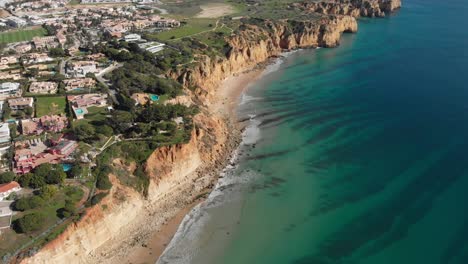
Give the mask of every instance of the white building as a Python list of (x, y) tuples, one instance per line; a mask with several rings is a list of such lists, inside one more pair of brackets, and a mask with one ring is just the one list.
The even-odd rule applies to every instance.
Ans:
[(0, 98), (4, 98), (3, 99), (10, 97), (18, 96), (18, 94), (21, 94), (20, 89), (20, 84), (18, 83), (6, 82), (0, 84)]
[(67, 70), (67, 74), (72, 77), (76, 77), (80, 78), (85, 77), (87, 73), (96, 73), (98, 72), (96, 64), (96, 62), (92, 61), (78, 61), (69, 64)]
[(9, 26), (18, 28), (23, 27), (27, 25), (27, 21), (18, 17), (12, 16), (7, 18), (7, 23)]
[(130, 35), (126, 35), (124, 38), (125, 41), (128, 42), (134, 42), (141, 41), (141, 36), (137, 34), (128, 34)]
[(0, 123), (0, 143), (5, 143), (10, 142), (10, 132), (9, 125), (6, 123)]
[(164, 49), (165, 45), (166, 44), (155, 42), (147, 42), (149, 43), (145, 43), (139, 44), (139, 46), (140, 48), (150, 52), (152, 53), (156, 53), (161, 51)]
[(27, 109), (25, 108), (30, 107), (32, 108), (34, 103), (34, 99), (31, 97), (20, 97), (22, 98), (18, 98), (10, 99), (8, 100), (8, 104), (11, 110), (15, 111), (22, 110)]
[(20, 185), (17, 182), (13, 181), (12, 182), (3, 184), (0, 184), (0, 201), (4, 201), (2, 200), (6, 198), (12, 193), (20, 191), (21, 189)]

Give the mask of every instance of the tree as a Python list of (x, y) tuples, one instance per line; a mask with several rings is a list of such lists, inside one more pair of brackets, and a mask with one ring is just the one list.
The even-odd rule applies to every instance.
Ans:
[(33, 213), (25, 215), (21, 218), (17, 219), (14, 224), (14, 229), (19, 233), (29, 233), (33, 231), (39, 230), (42, 226), (44, 222), (45, 218), (43, 214), (37, 213)]
[(112, 113), (112, 117), (110, 121), (111, 126), (116, 130), (119, 132), (124, 132), (132, 126), (133, 122), (133, 116), (131, 113), (124, 111), (115, 111), (113, 112)]
[(11, 116), (11, 109), (8, 104), (3, 104), (3, 119), (6, 120), (10, 118)]
[(96, 185), (97, 188), (103, 190), (107, 190), (111, 189), (112, 185), (112, 184), (110, 181), (108, 176), (111, 171), (111, 169), (106, 165), (104, 166), (98, 170)]
[(69, 172), (69, 177), (74, 178), (79, 178), (83, 176), (83, 168), (80, 163), (75, 163), (77, 164), (74, 164)]
[(12, 182), (15, 177), (15, 174), (12, 172), (5, 172), (0, 174), (0, 184)]
[(39, 196), (43, 199), (47, 201), (55, 196), (57, 192), (57, 188), (55, 186), (51, 185), (46, 185), (42, 187), (39, 192)]
[(60, 169), (56, 169), (51, 171), (46, 175), (45, 180), (45, 182), (48, 184), (58, 184), (63, 183), (66, 177), (66, 175), (64, 171)]
[(33, 115), (34, 109), (30, 106), (26, 106), (24, 110), (25, 114), (30, 117)]
[(50, 48), (49, 51), (49, 55), (52, 57), (64, 57), (65, 55), (65, 51), (61, 48)]
[(72, 200), (67, 199), (63, 208), (59, 209), (58, 212), (59, 217), (63, 218), (67, 218), (76, 214), (76, 209), (75, 205)]
[(35, 176), (31, 173), (28, 173), (23, 175), (18, 178), (18, 183), (22, 186), (20, 187), (26, 188), (24, 187), (29, 187), (33, 176)]
[(108, 137), (112, 136), (114, 133), (112, 127), (111, 127), (107, 125), (101, 125), (96, 127), (96, 132), (99, 134), (101, 134)]
[(33, 209), (38, 208), (44, 205), (44, 201), (41, 197), (37, 196), (33, 196), (28, 199), (29, 205), (30, 208)]
[(29, 202), (27, 198), (20, 198), (14, 203), (13, 208), (18, 211), (24, 211), (30, 209), (30, 207)]
[(88, 142), (94, 138), (95, 136), (95, 128), (91, 125), (88, 123), (80, 123), (74, 127), (74, 133), (77, 138), (82, 141)]
[(26, 115), (24, 111), (20, 110), (19, 109), (16, 113), (17, 117), (21, 119), (23, 119)]
[(44, 163), (35, 168), (34, 173), (36, 175), (39, 177), (44, 178), (49, 174), (49, 172), (53, 170), (52, 165), (48, 163)]
[(33, 173), (28, 186), (33, 189), (40, 188), (46, 185), (44, 178), (38, 175), (34, 174)]

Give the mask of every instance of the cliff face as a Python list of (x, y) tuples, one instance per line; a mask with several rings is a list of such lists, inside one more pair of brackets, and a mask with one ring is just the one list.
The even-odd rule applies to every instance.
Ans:
[[(148, 194), (146, 198), (131, 188), (121, 185), (115, 176), (110, 176), (113, 186), (109, 195), (104, 198), (100, 204), (87, 210), (86, 215), (77, 223), (71, 225), (56, 239), (47, 245), (31, 258), (24, 259), (21, 263), (35, 264), (90, 263), (107, 263), (111, 256), (101, 255), (95, 250), (108, 243), (112, 245), (115, 238), (115, 244), (122, 243), (121, 237), (129, 239), (128, 243), (135, 243), (130, 234), (135, 230), (143, 228), (139, 225), (141, 220), (154, 218), (154, 212), (158, 212), (158, 219), (162, 222), (169, 218), (186, 204), (191, 202), (196, 195), (212, 183), (212, 178), (195, 173), (197, 169), (211, 165), (209, 161), (218, 161), (226, 150), (228, 130), (223, 120), (202, 114), (195, 116), (195, 122), (199, 125), (193, 130), (190, 143), (158, 148), (147, 160), (146, 171), (151, 178)], [(110, 251), (115, 250), (111, 246)]]
[(187, 87), (199, 87), (194, 93), (199, 97), (201, 97), (203, 102), (209, 102), (212, 97), (213, 93), (222, 80), (234, 73), (242, 72), (246, 69), (251, 68), (259, 63), (264, 62), (269, 58), (277, 56), (286, 50), (315, 47), (333, 47), (338, 46), (342, 32), (356, 32), (358, 28), (356, 19), (350, 16), (334, 16), (330, 18), (324, 18), (317, 22), (305, 21), (270, 21), (266, 20), (262, 26), (254, 25), (247, 25), (233, 36), (229, 37), (227, 40), (230, 50), (225, 58), (211, 58), (207, 56), (198, 59), (199, 63), (195, 68), (174, 73), (173, 76), (183, 83)]
[(303, 9), (311, 12), (315, 12), (323, 14), (346, 15), (354, 17), (383, 17), (401, 7), (401, 0), (331, 0), (327, 1), (306, 1), (302, 3), (295, 5)]
[[(221, 168), (227, 152), (231, 151), (235, 146), (230, 129), (224, 119), (215, 116), (202, 106), (202, 113), (194, 118), (195, 127), (190, 142), (186, 144), (157, 148), (147, 161), (146, 171), (150, 177), (148, 195), (146, 199), (132, 189), (121, 185), (113, 178), (114, 185), (109, 196), (104, 199), (101, 204), (90, 209), (80, 222), (71, 226), (53, 242), (49, 244), (33, 257), (23, 260), (23, 263), (109, 263), (122, 253), (118, 245), (125, 243), (136, 243), (131, 235), (136, 230), (142, 230), (142, 219), (156, 219), (155, 214), (169, 217), (188, 203), (203, 189), (210, 186), (216, 177), (216, 169)], [(197, 87), (190, 98), (185, 97), (180, 99), (187, 104), (194, 102), (208, 107), (213, 101), (216, 89), (224, 79), (233, 74), (241, 72), (280, 54), (285, 50), (322, 46), (333, 47), (339, 44), (340, 35), (344, 32), (357, 32), (357, 23), (354, 17), (348, 16), (331, 16), (317, 22), (303, 21), (266, 21), (261, 25), (248, 25), (227, 40), (230, 50), (225, 58), (203, 56), (197, 59), (198, 64), (193, 68), (172, 73), (173, 77), (178, 79), (187, 87)], [(211, 174), (199, 173), (202, 168), (211, 170)], [(108, 253), (101, 256), (103, 251)]]

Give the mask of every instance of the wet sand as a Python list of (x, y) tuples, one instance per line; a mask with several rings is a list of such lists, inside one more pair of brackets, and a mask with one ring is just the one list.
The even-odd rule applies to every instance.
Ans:
[[(162, 254), (165, 249), (175, 234), (184, 217), (202, 200), (197, 200), (184, 208), (162, 226), (160, 230), (150, 235), (148, 240), (134, 248), (133, 252), (126, 257), (121, 263), (134, 264), (154, 264)], [(211, 112), (224, 116), (234, 124), (237, 123), (236, 116), (236, 110), (242, 94), (251, 83), (256, 81), (260, 77), (263, 72), (263, 69), (255, 69), (230, 77), (225, 80), (219, 88), (216, 94), (216, 99), (214, 104), (209, 107)]]

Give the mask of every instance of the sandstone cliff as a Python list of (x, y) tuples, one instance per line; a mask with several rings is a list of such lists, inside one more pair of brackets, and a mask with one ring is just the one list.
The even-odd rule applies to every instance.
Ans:
[(346, 15), (357, 17), (383, 17), (401, 7), (401, 0), (327, 0), (323, 1), (306, 1), (295, 5), (297, 6), (311, 12), (315, 12), (323, 14)]
[(268, 20), (260, 21), (261, 25), (247, 25), (232, 36), (227, 39), (230, 49), (225, 58), (221, 57), (211, 58), (207, 56), (198, 59), (198, 65), (190, 69), (174, 73), (172, 75), (187, 87), (198, 87), (194, 94), (202, 98), (202, 103), (210, 102), (214, 93), (216, 87), (227, 77), (235, 73), (239, 73), (271, 58), (279, 55), (286, 50), (315, 47), (334, 47), (338, 45), (342, 32), (356, 32), (358, 28), (357, 22), (354, 17), (346, 16), (333, 16), (321, 19), (317, 22), (288, 20), (289, 21), (270, 21)]
[[(186, 204), (192, 201), (201, 190), (211, 185), (216, 178), (218, 169), (222, 168), (228, 153), (235, 147), (236, 142), (232, 140), (232, 130), (223, 118), (214, 116), (207, 107), (202, 107), (202, 113), (194, 117), (195, 127), (190, 142), (186, 144), (159, 148), (148, 158), (146, 171), (150, 177), (150, 182), (147, 199), (128, 187), (121, 186), (115, 178), (111, 194), (103, 200), (101, 204), (90, 209), (79, 223), (69, 227), (64, 233), (34, 256), (23, 261), (23, 263), (110, 263), (118, 261), (118, 257), (122, 252), (122, 243), (137, 243), (139, 238), (132, 237), (136, 231), (159, 225), (173, 215)], [(182, 98), (188, 104), (195, 102), (208, 107), (213, 102), (216, 89), (224, 79), (233, 74), (241, 72), (280, 54), (286, 50), (321, 46), (326, 47), (333, 47), (339, 44), (340, 35), (344, 32), (357, 32), (357, 22), (352, 16), (339, 16), (326, 16), (317, 22), (305, 21), (276, 21), (262, 20), (260, 25), (247, 25), (226, 40), (230, 48), (225, 57), (216, 57), (200, 56), (197, 65), (191, 68), (174, 72), (170, 75), (182, 82), (187, 87), (196, 87), (190, 98)]]

